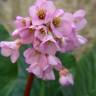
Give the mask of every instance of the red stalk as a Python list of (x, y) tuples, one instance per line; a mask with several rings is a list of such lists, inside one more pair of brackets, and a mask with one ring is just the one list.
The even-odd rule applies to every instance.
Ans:
[(31, 88), (33, 82), (34, 76), (34, 74), (29, 74), (28, 80), (26, 86), (24, 96), (30, 96)]

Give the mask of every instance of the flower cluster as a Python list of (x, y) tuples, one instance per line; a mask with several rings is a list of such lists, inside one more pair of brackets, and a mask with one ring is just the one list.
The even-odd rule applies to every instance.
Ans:
[(29, 8), (29, 15), (30, 16), (26, 17), (17, 16), (15, 21), (16, 29), (12, 34), (12, 37), (16, 40), (11, 42), (3, 41), (0, 44), (1, 50), (1, 54), (7, 57), (10, 56), (12, 62), (15, 63), (19, 57), (19, 50), (21, 46), (27, 44), (27, 45), (31, 45), (32, 47), (25, 50), (24, 55), (25, 60), (28, 65), (29, 63), (29, 68), (28, 66), (27, 70), (29, 73), (33, 73), (36, 76), (44, 80), (53, 80), (55, 79), (55, 75), (54, 74), (53, 69), (57, 70), (60, 74), (60, 78), (59, 81), (61, 85), (66, 85), (73, 84), (73, 77), (69, 71), (64, 67), (63, 66), (60, 60), (55, 56), (56, 52), (66, 52), (71, 51), (83, 44), (85, 44), (87, 40), (79, 34), (79, 31), (84, 28), (87, 22), (85, 18), (86, 13), (85, 12), (82, 8), (74, 13), (65, 12), (63, 9), (57, 9), (53, 3), (52, 1), (46, 0), (37, 0), (35, 4)]

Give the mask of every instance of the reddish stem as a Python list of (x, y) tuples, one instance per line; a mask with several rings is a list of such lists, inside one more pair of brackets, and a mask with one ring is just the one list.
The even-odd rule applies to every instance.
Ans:
[(31, 88), (33, 82), (34, 74), (29, 74), (28, 80), (26, 86), (24, 96), (30, 96)]

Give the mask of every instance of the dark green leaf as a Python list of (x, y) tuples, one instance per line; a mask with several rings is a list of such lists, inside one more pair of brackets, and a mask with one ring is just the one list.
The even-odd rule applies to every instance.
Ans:
[(0, 24), (0, 41), (5, 40), (8, 38), (9, 38), (9, 33), (8, 32), (3, 25)]
[(56, 55), (58, 56), (56, 57), (59, 57), (64, 66), (70, 69), (74, 68), (76, 65), (76, 60), (74, 54), (70, 52), (71, 53), (62, 53), (58, 52)]
[(11, 92), (12, 94), (13, 88), (14, 88), (16, 84), (17, 72), (17, 65), (16, 64), (12, 64), (9, 59), (10, 58), (4, 58), (4, 57), (0, 55), (0, 96), (10, 96)]

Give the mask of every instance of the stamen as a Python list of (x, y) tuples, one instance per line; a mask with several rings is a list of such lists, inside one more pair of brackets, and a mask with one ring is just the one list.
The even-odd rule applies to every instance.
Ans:
[(26, 20), (24, 19), (22, 19), (22, 22), (23, 26), (26, 26)]
[(49, 45), (53, 42), (49, 41), (48, 40), (47, 45)]
[(45, 31), (42, 27), (40, 30), (41, 34), (45, 34)]
[(41, 20), (45, 19), (46, 13), (47, 12), (43, 9), (39, 9), (37, 14), (40, 20), (41, 18)]
[(61, 22), (61, 21), (60, 17), (55, 17), (53, 20), (53, 24), (55, 27), (59, 27)]
[(29, 28), (29, 32), (34, 32), (36, 30), (33, 28)]

